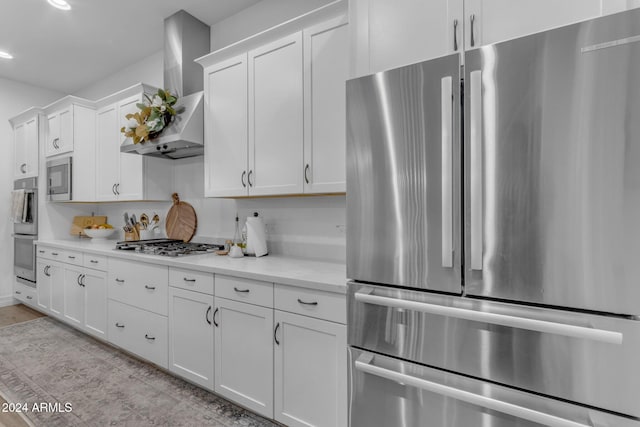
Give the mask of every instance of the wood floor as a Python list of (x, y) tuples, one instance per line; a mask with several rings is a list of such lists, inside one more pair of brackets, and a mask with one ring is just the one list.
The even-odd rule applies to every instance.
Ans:
[[(21, 304), (17, 305), (0, 307), (0, 327), (6, 326), (35, 319), (44, 316), (44, 315), (24, 305)], [(5, 413), (1, 411), (5, 401), (0, 394), (0, 427), (29, 427), (29, 424), (24, 421), (20, 416), (14, 413)]]

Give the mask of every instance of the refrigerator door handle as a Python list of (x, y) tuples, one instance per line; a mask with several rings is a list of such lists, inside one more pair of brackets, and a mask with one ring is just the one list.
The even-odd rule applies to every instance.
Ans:
[(442, 267), (449, 268), (453, 267), (453, 185), (453, 165), (452, 154), (453, 132), (453, 106), (452, 77), (448, 76), (441, 79), (441, 187), (441, 193), (442, 201), (441, 205), (442, 237)]
[(373, 365), (374, 355), (363, 353), (354, 363), (356, 370), (393, 381), (402, 385), (409, 386), (475, 405), (507, 414), (525, 420), (553, 427), (591, 427), (588, 425), (538, 411), (522, 406), (517, 405), (438, 383)]
[(357, 291), (354, 295), (355, 300), (364, 303), (409, 310), (455, 318), (492, 324), (546, 333), (596, 341), (606, 343), (620, 345), (623, 341), (623, 334), (618, 332), (560, 323), (508, 315), (447, 306), (416, 301), (373, 295), (370, 291)]
[(471, 270), (483, 270), (483, 184), (482, 131), (482, 75), (480, 70), (470, 72), (470, 92), (469, 96), (470, 104), (470, 212), (471, 219), (470, 234)]

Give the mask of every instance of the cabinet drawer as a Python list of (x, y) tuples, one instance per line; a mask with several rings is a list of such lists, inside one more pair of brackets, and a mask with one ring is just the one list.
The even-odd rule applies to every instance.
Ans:
[(327, 320), (343, 324), (346, 324), (346, 295), (276, 284), (274, 294), (275, 308), (279, 310), (286, 311)]
[(108, 317), (109, 321), (108, 332), (108, 340), (112, 343), (145, 359), (163, 368), (168, 369), (168, 326), (167, 317), (136, 308), (113, 300), (108, 300)]
[(35, 307), (37, 305), (36, 288), (35, 288), (16, 282), (14, 285), (14, 295), (13, 293), (14, 298), (18, 300), (27, 305)]
[(168, 311), (168, 267), (141, 263), (110, 258), (108, 262), (108, 298), (115, 300), (159, 314), (166, 316)]
[(84, 265), (85, 267), (103, 271), (106, 271), (107, 267), (107, 257), (103, 255), (89, 254), (85, 252), (84, 259)]
[(69, 250), (65, 250), (61, 255), (61, 257), (60, 261), (63, 262), (70, 264), (81, 266), (83, 265), (83, 260), (84, 254), (81, 252)]
[(222, 297), (233, 300), (269, 307), (273, 307), (273, 283), (221, 275), (215, 275), (216, 296)]
[(169, 268), (169, 284), (170, 286), (194, 291), (204, 293), (210, 295), (214, 295), (214, 278), (213, 273), (208, 273), (184, 269), (174, 268)]
[(41, 258), (51, 260), (65, 261), (66, 251), (61, 249), (38, 245), (37, 248), (36, 255)]

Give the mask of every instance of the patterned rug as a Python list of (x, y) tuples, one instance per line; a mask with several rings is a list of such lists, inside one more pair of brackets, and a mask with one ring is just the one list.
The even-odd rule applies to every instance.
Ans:
[(0, 328), (0, 391), (9, 403), (26, 405), (28, 409), (25, 415), (36, 426), (188, 426), (243, 426), (252, 427), (276, 425), (213, 394), (166, 373), (47, 317)]

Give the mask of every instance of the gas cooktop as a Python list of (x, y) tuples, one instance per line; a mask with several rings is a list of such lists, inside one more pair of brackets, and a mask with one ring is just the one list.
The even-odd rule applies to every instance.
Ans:
[(125, 250), (134, 251), (137, 253), (175, 257), (187, 255), (193, 255), (209, 253), (224, 249), (224, 245), (184, 242), (180, 240), (164, 239), (153, 239), (149, 240), (129, 241), (121, 241), (116, 243), (116, 250)]

